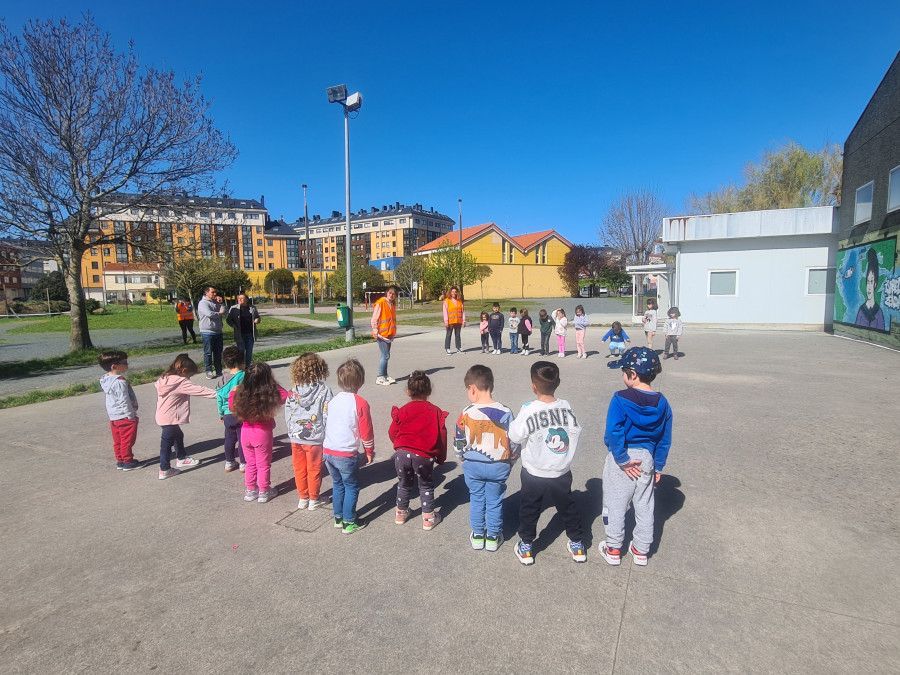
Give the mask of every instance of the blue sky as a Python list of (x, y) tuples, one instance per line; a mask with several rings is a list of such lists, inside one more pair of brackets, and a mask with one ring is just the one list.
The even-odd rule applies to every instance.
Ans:
[(457, 219), (457, 198), (463, 198), (463, 226), (493, 221), (515, 235), (554, 227), (574, 243), (593, 243), (610, 201), (624, 189), (645, 186), (657, 189), (677, 216), (689, 191), (706, 192), (739, 178), (743, 164), (788, 137), (816, 150), (828, 142), (843, 143), (900, 47), (900, 11), (893, 2), (757, 2), (751, 7), (719, 2), (652, 2), (630, 7), (610, 3), (464, 2), (169, 2), (139, 3), (36, 0), (0, 10), (8, 25), (17, 30), (27, 18), (77, 18), (87, 9), (122, 47), (132, 38), (141, 61), (190, 77), (201, 71), (218, 127), (229, 133), (242, 154), (224, 176), (234, 197), (265, 198), (271, 215), (293, 221), (304, 213), (301, 184), (307, 183), (311, 215), (344, 211), (343, 118), (339, 105), (327, 103), (325, 87), (342, 83), (364, 95), (363, 109), (350, 124), (353, 210), (392, 203), (420, 203)]

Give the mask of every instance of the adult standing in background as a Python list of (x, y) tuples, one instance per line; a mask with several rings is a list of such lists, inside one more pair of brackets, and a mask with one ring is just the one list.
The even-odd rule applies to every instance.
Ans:
[(463, 353), (461, 349), (461, 337), (460, 332), (466, 325), (464, 306), (463, 300), (459, 297), (459, 290), (457, 286), (452, 286), (444, 300), (443, 307), (443, 321), (446, 329), (445, 344), (445, 350), (448, 355), (452, 354), (450, 347), (451, 343), (451, 333), (455, 335), (455, 344), (457, 353)]
[(175, 310), (181, 330), (184, 345), (188, 343), (187, 336), (189, 331), (195, 345), (197, 343), (197, 339), (193, 329), (194, 319), (193, 307), (189, 301), (183, 296), (179, 296), (178, 301), (175, 306)]
[(399, 288), (395, 285), (390, 285), (387, 289), (385, 296), (377, 300), (374, 306), (371, 321), (372, 334), (378, 344), (381, 354), (376, 385), (390, 385), (396, 382), (395, 378), (390, 378), (387, 373), (387, 365), (390, 358), (391, 345), (396, 334), (396, 300)]
[(205, 370), (207, 379), (214, 379), (222, 375), (222, 356), (223, 346), (222, 323), (225, 308), (223, 304), (217, 301), (216, 289), (210, 285), (204, 288), (204, 296), (198, 304), (197, 311), (199, 318), (199, 327), (203, 345)]
[(237, 304), (232, 306), (229, 310), (226, 319), (227, 324), (233, 328), (235, 343), (245, 354), (245, 368), (250, 366), (255, 339), (254, 333), (255, 325), (260, 323), (260, 316), (255, 306), (250, 305), (248, 297), (245, 293), (240, 293), (237, 297)]

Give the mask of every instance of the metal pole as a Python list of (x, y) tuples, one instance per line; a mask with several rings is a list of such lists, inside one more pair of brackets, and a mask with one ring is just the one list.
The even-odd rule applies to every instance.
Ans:
[(307, 185), (303, 183), (304, 205), (304, 217), (306, 228), (306, 265), (308, 273), (308, 301), (310, 314), (315, 314), (314, 301), (312, 270), (310, 266), (310, 237), (308, 211), (307, 197), (306, 193)]
[(460, 290), (460, 296), (463, 296), (462, 279), (463, 255), (463, 242), (462, 225), (461, 198), (458, 198), (459, 214), (459, 253), (460, 253), (458, 282)]
[(346, 193), (346, 239), (345, 243), (346, 281), (346, 301), (350, 323), (346, 332), (346, 341), (351, 343), (355, 338), (355, 329), (353, 323), (353, 306), (351, 261), (352, 257), (351, 248), (351, 217), (350, 210), (351, 206), (350, 193), (350, 162), (349, 139), (349, 112), (346, 106), (342, 104), (344, 108), (345, 126), (345, 171)]

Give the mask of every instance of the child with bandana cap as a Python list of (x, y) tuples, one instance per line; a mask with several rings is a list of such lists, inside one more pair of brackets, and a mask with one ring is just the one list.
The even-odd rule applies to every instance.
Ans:
[(607, 414), (604, 441), (609, 450), (603, 470), (603, 506), (606, 539), (598, 545), (601, 554), (610, 565), (620, 565), (625, 533), (625, 515), (630, 503), (634, 506), (635, 524), (630, 550), (635, 564), (644, 566), (653, 540), (654, 526), (654, 485), (659, 482), (671, 444), (672, 411), (667, 400), (661, 393), (652, 391), (651, 384), (661, 369), (660, 360), (654, 351), (645, 347), (633, 347), (625, 352), (622, 359), (607, 364), (610, 369), (621, 369), (625, 389), (614, 393)]

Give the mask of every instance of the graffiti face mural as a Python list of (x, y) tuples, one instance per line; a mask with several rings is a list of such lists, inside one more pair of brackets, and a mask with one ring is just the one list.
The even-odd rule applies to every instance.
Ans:
[(838, 251), (834, 321), (839, 323), (882, 332), (890, 332), (891, 320), (900, 320), (900, 277), (895, 270), (896, 237)]

